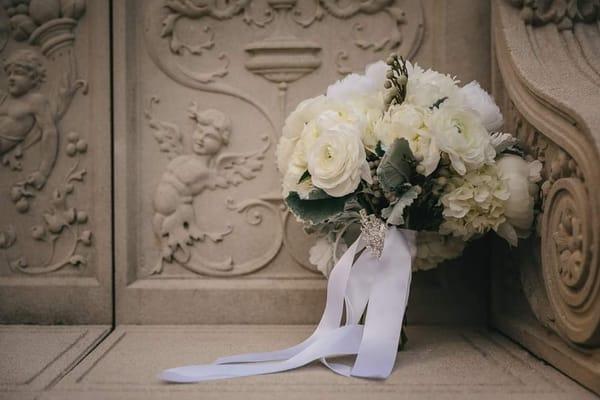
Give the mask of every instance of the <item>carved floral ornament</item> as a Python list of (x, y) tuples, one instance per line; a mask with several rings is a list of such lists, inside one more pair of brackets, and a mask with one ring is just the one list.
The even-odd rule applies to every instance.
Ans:
[[(334, 52), (337, 63), (334, 67), (340, 75), (350, 73), (351, 69), (347, 64), (352, 58), (349, 47), (358, 53), (370, 53), (372, 57), (392, 50), (409, 57), (414, 56), (421, 42), (423, 27), (422, 5), (420, 1), (390, 0), (341, 1), (335, 0), (245, 0), (223, 1), (189, 0), (155, 0), (147, 3), (144, 34), (148, 53), (153, 62), (169, 77), (178, 83), (195, 90), (227, 96), (233, 100), (247, 103), (268, 122), (268, 140), (272, 143), (277, 141), (286, 115), (288, 86), (322, 67), (321, 62), (324, 49), (317, 39), (306, 37), (316, 25), (327, 18), (348, 21), (352, 39), (345, 48), (326, 49)], [(189, 213), (186, 221), (194, 221), (198, 232), (190, 232), (190, 223), (183, 224), (185, 232), (157, 228), (157, 220), (162, 218), (155, 216), (155, 231), (161, 251), (160, 261), (152, 273), (162, 273), (164, 264), (176, 263), (193, 272), (207, 275), (230, 276), (253, 272), (267, 265), (277, 254), (282, 246), (304, 268), (315, 271), (308, 261), (305, 249), (295, 248), (288, 238), (288, 233), (297, 232), (284, 205), (280, 194), (269, 194), (256, 199), (227, 200), (227, 208), (244, 214), (249, 225), (260, 225), (265, 217), (275, 218), (280, 221), (267, 226), (274, 238), (272, 245), (263, 251), (263, 257), (248, 260), (223, 260), (209, 261), (200, 255), (202, 243), (208, 241), (224, 247), (237, 227), (224, 225), (220, 232), (205, 234), (201, 229), (202, 219)], [(256, 93), (247, 91), (241, 84), (230, 81), (229, 70), (231, 48), (220, 42), (220, 28), (225, 21), (236, 20), (247, 27), (251, 32), (241, 45), (246, 60), (243, 65), (247, 71), (272, 83), (278, 100), (278, 110), (266, 106)], [(171, 147), (162, 136), (184, 137), (175, 124), (157, 120), (149, 108), (146, 117), (160, 148)], [(377, 20), (389, 25), (381, 37), (371, 37), (370, 27), (361, 24), (359, 16), (376, 16)], [(186, 208), (202, 195), (201, 191), (190, 194)], [(208, 184), (213, 177), (205, 181), (207, 191), (227, 189)], [(197, 158), (197, 154), (181, 153), (180, 157)], [(159, 201), (154, 201), (154, 214), (160, 214), (157, 208)], [(356, 56), (359, 66), (364, 68), (364, 61)], [(209, 169), (218, 176), (218, 169), (210, 165)], [(175, 157), (166, 168), (174, 167)], [(157, 187), (154, 200), (161, 196)], [(168, 178), (164, 172), (160, 185)]]
[(571, 29), (574, 23), (582, 22), (585, 23), (594, 23), (600, 19), (600, 0), (506, 0), (515, 6), (521, 8), (521, 18), (528, 24), (535, 26), (544, 25), (548, 23), (555, 23), (559, 29)]
[[(570, 342), (582, 345), (593, 345), (598, 343), (598, 321), (600, 321), (600, 309), (597, 305), (600, 301), (600, 264), (598, 260), (598, 250), (594, 243), (598, 243), (598, 226), (592, 222), (597, 220), (593, 211), (593, 199), (588, 191), (584, 171), (573, 157), (546, 135), (542, 133), (523, 117), (513, 102), (507, 99), (504, 109), (508, 128), (514, 131), (526, 148), (527, 152), (544, 163), (542, 172), (543, 180), (540, 190), (540, 205), (541, 211), (537, 219), (537, 230), (541, 244), (540, 248), (533, 246), (532, 251), (540, 250), (541, 256), (541, 266), (529, 265), (523, 262), (521, 268), (541, 268), (540, 279), (544, 282), (531, 282), (527, 280), (523, 285), (534, 291), (527, 295), (528, 300), (533, 301), (532, 308), (543, 324), (554, 330)], [(521, 271), (521, 276), (528, 280), (529, 271)], [(549, 309), (539, 309), (545, 303)], [(540, 302), (539, 295), (548, 300)]]
[[(16, 42), (28, 42), (28, 48), (21, 47), (7, 55), (4, 67), (8, 80), (8, 92), (3, 94), (0, 100), (0, 117), (13, 123), (0, 122), (3, 128), (0, 132), (0, 156), (5, 170), (13, 181), (8, 186), (8, 195), (18, 213), (14, 219), (23, 219), (24, 225), (33, 220), (39, 221), (28, 227), (16, 222), (22, 228), (20, 237), (15, 226), (9, 225), (0, 231), (0, 252), (11, 270), (25, 274), (44, 274), (59, 270), (69, 265), (78, 266), (88, 263), (86, 257), (80, 252), (81, 246), (92, 246), (92, 231), (84, 226), (89, 223), (87, 212), (71, 205), (69, 200), (84, 183), (87, 170), (82, 166), (88, 149), (88, 142), (79, 131), (63, 134), (60, 123), (79, 90), (87, 94), (87, 83), (78, 78), (77, 63), (73, 48), (77, 22), (85, 13), (86, 0), (4, 0), (2, 4), (3, 10), (9, 18), (8, 32)], [(26, 254), (36, 247), (35, 253), (46, 254), (43, 260), (32, 264)], [(46, 76), (45, 64), (54, 63), (53, 71), (60, 71), (60, 76)], [(28, 151), (33, 147), (39, 147), (39, 160), (26, 159), (35, 156)], [(25, 171), (24, 167), (38, 160), (38, 167), (32, 171)], [(57, 163), (66, 165), (66, 172), (54, 171)], [(42, 91), (47, 82), (50, 90)], [(37, 250), (37, 246), (44, 246), (45, 250)]]

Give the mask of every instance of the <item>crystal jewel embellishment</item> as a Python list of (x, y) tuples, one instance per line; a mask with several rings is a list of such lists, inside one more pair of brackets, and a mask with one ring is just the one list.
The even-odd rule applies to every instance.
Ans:
[(383, 252), (385, 237), (387, 229), (385, 222), (384, 222), (373, 214), (368, 215), (364, 209), (359, 212), (361, 220), (361, 231), (366, 243), (367, 249), (378, 259), (380, 259)]

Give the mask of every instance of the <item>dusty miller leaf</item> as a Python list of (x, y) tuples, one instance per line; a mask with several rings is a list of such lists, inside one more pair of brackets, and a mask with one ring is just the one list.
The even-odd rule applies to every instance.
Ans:
[(394, 205), (382, 210), (382, 216), (386, 219), (389, 224), (400, 226), (400, 225), (404, 224), (404, 213), (405, 209), (413, 203), (417, 198), (421, 191), (419, 186), (413, 186), (402, 195)]
[(408, 143), (405, 139), (396, 139), (390, 147), (383, 157), (377, 170), (377, 175), (382, 188), (388, 192), (396, 192), (401, 188), (404, 183), (409, 182), (413, 174), (414, 159)]

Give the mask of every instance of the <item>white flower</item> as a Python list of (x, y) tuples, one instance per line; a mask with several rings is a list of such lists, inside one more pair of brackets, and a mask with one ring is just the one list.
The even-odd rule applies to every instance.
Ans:
[(326, 94), (328, 98), (342, 102), (346, 101), (349, 99), (374, 95), (383, 91), (387, 71), (389, 67), (382, 60), (376, 63), (368, 65), (364, 75), (354, 73), (348, 75), (344, 78), (329, 86)]
[(466, 244), (463, 240), (450, 236), (444, 236), (434, 232), (421, 231), (417, 233), (417, 250), (416, 257), (412, 266), (413, 271), (422, 270), (428, 270), (434, 268), (440, 263), (447, 260), (453, 259), (461, 255)]
[(381, 143), (384, 150), (387, 150), (396, 139), (403, 138), (408, 141), (411, 151), (422, 167), (417, 169), (422, 170), (423, 175), (429, 176), (436, 169), (440, 159), (440, 152), (425, 123), (426, 119), (431, 112), (427, 109), (406, 103), (400, 105), (391, 107), (375, 125), (375, 135)]
[(306, 124), (318, 116), (322, 111), (333, 108), (333, 103), (324, 96), (317, 97), (308, 99), (301, 102), (297, 107), (287, 118), (284, 125), (282, 135), (278, 145), (276, 153), (278, 169), (284, 176), (287, 171), (290, 158), (294, 151), (295, 147), (301, 136)]
[(386, 73), (389, 67), (384, 62), (380, 61), (366, 67), (365, 75), (351, 74), (329, 86), (327, 90), (327, 98), (344, 105), (346, 114), (352, 114), (353, 120), (360, 120), (362, 126), (361, 133), (361, 137), (366, 148), (374, 152), (377, 142), (373, 128), (376, 121), (380, 119), (385, 108), (384, 85), (386, 78)]
[[(286, 167), (286, 171), (283, 177), (282, 187), (283, 189), (283, 197), (286, 198), (290, 192), (297, 192), (300, 198), (308, 198), (309, 194), (314, 188), (314, 187), (310, 178), (301, 181), (301, 179), (307, 170), (308, 166), (307, 164), (304, 143), (301, 137), (296, 143), (292, 151), (287, 160)], [(280, 140), (280, 145), (286, 138), (282, 137)]]
[(538, 161), (528, 162), (519, 156), (510, 154), (506, 154), (498, 157), (496, 166), (500, 176), (506, 183), (510, 197), (505, 201), (505, 209), (506, 223), (497, 233), (504, 238), (513, 246), (517, 246), (517, 238), (524, 238), (528, 236), (530, 232), (534, 217), (534, 206), (538, 189), (537, 183), (541, 179), (540, 175), (542, 164)]
[(308, 168), (307, 155), (311, 152), (314, 144), (323, 131), (334, 125), (341, 124), (352, 125), (351, 131), (360, 139), (364, 134), (367, 121), (367, 114), (362, 114), (350, 105), (331, 100), (323, 96), (319, 96), (302, 102), (286, 120), (276, 152), (278, 168), (283, 177), (283, 196), (287, 197), (291, 191), (297, 192), (301, 198), (306, 198), (314, 186), (311, 179), (300, 180)]
[(337, 259), (342, 256), (347, 249), (347, 246), (342, 239), (337, 247), (334, 258), (334, 250), (335, 244), (330, 236), (325, 236), (318, 239), (314, 245), (309, 249), (309, 262), (317, 267), (317, 268), (324, 276), (328, 277)]
[(356, 190), (360, 182), (361, 178), (370, 181), (371, 177), (365, 151), (362, 142), (359, 128), (354, 124), (347, 123), (339, 117), (337, 113), (330, 112), (321, 114), (305, 137), (307, 165), (314, 186), (323, 190), (332, 197), (342, 197)]
[(411, 104), (426, 108), (430, 108), (443, 99), (451, 99), (457, 96), (459, 88), (456, 80), (448, 75), (445, 75), (430, 69), (424, 70), (416, 64), (413, 65), (407, 61), (407, 66), (408, 76), (406, 97), (405, 101)]
[(510, 195), (507, 185), (500, 176), (494, 165), (487, 165), (477, 170), (471, 171), (463, 176), (454, 175), (449, 178), (447, 183), (442, 189), (442, 195), (440, 199), (443, 206), (443, 215), (444, 219), (438, 231), (442, 234), (451, 234), (464, 240), (468, 240), (474, 236), (483, 234), (490, 230), (496, 230), (506, 221), (505, 212), (505, 204)]
[(473, 81), (458, 90), (464, 106), (476, 112), (480, 117), (485, 128), (490, 132), (500, 129), (503, 123), (503, 117), (498, 107), (491, 96), (484, 90), (480, 86), (478, 82)]
[(490, 136), (477, 115), (470, 111), (448, 106), (433, 110), (429, 125), (433, 136), (440, 150), (448, 154), (453, 168), (462, 176), (469, 170), (477, 169), (484, 165), (493, 163), (496, 153), (490, 142)]

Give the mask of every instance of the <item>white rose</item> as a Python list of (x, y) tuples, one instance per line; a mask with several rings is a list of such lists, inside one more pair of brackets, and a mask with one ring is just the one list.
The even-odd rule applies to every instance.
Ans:
[(385, 150), (393, 143), (395, 139), (402, 138), (406, 139), (414, 156), (419, 162), (421, 168), (417, 168), (418, 171), (427, 176), (431, 174), (437, 167), (440, 159), (440, 152), (435, 141), (431, 135), (425, 123), (426, 119), (430, 112), (428, 109), (406, 103), (397, 106), (393, 106), (375, 125), (375, 135), (382, 144), (382, 148)]
[(428, 123), (433, 136), (440, 150), (447, 153), (455, 171), (462, 175), (466, 173), (467, 169), (471, 170), (479, 168), (485, 164), (493, 163), (496, 153), (490, 142), (490, 136), (477, 115), (472, 111), (446, 106), (433, 111)]
[(498, 107), (491, 96), (484, 90), (480, 86), (478, 82), (473, 81), (459, 89), (460, 96), (464, 106), (476, 112), (480, 117), (485, 128), (490, 132), (496, 131), (501, 128), (503, 121), (503, 117)]
[(440, 263), (447, 260), (453, 259), (461, 255), (465, 246), (465, 242), (460, 239), (450, 236), (443, 236), (435, 232), (421, 231), (417, 233), (417, 253), (412, 267), (413, 271), (422, 270), (428, 270), (434, 268)]
[(445, 75), (430, 69), (424, 70), (416, 64), (412, 65), (411, 63), (407, 62), (408, 79), (407, 84), (406, 102), (426, 108), (433, 106), (437, 102), (445, 98), (450, 99), (456, 97), (458, 93), (458, 89), (457, 81), (449, 75)]
[(323, 190), (332, 197), (341, 197), (353, 192), (359, 186), (361, 178), (369, 181), (371, 177), (359, 128), (355, 125), (336, 118), (334, 113), (327, 113), (320, 116), (316, 121), (314, 129), (310, 134), (311, 140), (306, 148), (307, 164), (313, 185)]
[(510, 154), (506, 154), (498, 157), (496, 166), (502, 179), (505, 181), (510, 195), (505, 204), (506, 225), (502, 227), (498, 233), (512, 245), (517, 246), (517, 238), (524, 238), (528, 236), (530, 232), (534, 217), (534, 206), (538, 189), (537, 182), (541, 180), (540, 173), (542, 165), (539, 161), (528, 162), (519, 156)]

